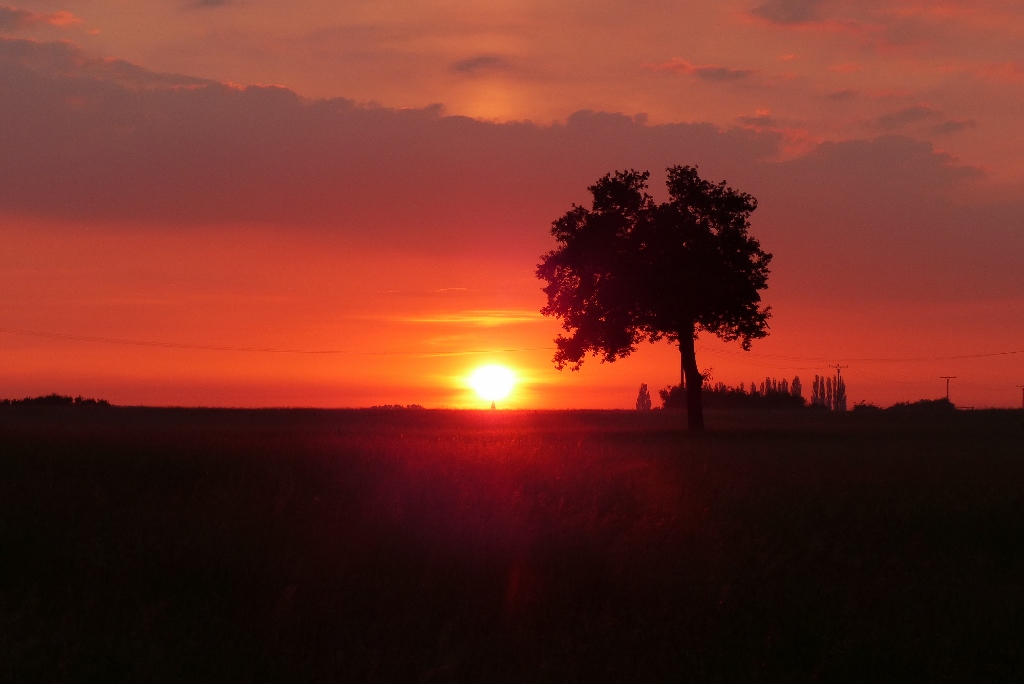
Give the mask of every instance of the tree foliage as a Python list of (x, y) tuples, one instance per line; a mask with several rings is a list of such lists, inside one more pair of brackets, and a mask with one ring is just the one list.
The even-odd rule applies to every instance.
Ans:
[(841, 411), (847, 411), (847, 398), (845, 381), (837, 374), (835, 378), (815, 375), (812, 389), (811, 406), (823, 408), (830, 410)]
[(648, 411), (652, 409), (652, 399), (648, 387), (646, 383), (641, 383), (636, 402), (636, 410), (641, 411)]
[(549, 301), (541, 313), (561, 318), (570, 336), (558, 336), (555, 361), (560, 369), (568, 364), (577, 370), (588, 352), (608, 362), (631, 354), (638, 343), (704, 330), (729, 341), (738, 339), (746, 350), (752, 340), (766, 335), (769, 308), (760, 308), (760, 290), (766, 288), (770, 255), (761, 250), (758, 241), (747, 234), (749, 214), (756, 209), (756, 200), (748, 194), (700, 179), (694, 167), (670, 167), (667, 185), (671, 201), (657, 205), (646, 191), (649, 172), (626, 171), (607, 175), (588, 188), (594, 198), (591, 210), (577, 205), (553, 223), (552, 231), (559, 248), (545, 255), (536, 273), (549, 284), (544, 289)]
[(760, 291), (766, 288), (771, 255), (761, 250), (759, 242), (748, 234), (749, 217), (758, 204), (752, 196), (700, 178), (695, 167), (675, 166), (668, 169), (668, 202), (657, 203), (646, 190), (650, 172), (624, 171), (606, 175), (588, 188), (593, 198), (591, 208), (575, 205), (551, 226), (558, 247), (543, 256), (536, 275), (544, 281), (548, 302), (542, 313), (560, 318), (567, 335), (557, 336), (556, 367), (578, 369), (588, 353), (609, 362), (630, 355), (640, 342), (667, 339), (680, 343), (684, 385), (695, 387), (688, 403), (691, 427), (702, 427), (700, 399), (701, 378), (693, 355), (693, 340), (703, 330), (749, 349), (752, 340), (766, 336), (770, 308), (761, 306)]
[[(801, 395), (801, 385), (799, 377), (795, 377), (791, 383), (784, 379), (780, 381), (772, 377), (767, 377), (759, 385), (753, 381), (748, 388), (742, 383), (738, 386), (730, 386), (720, 382), (714, 384), (706, 382), (702, 389), (702, 397), (703, 405), (709, 408), (724, 409), (796, 409), (806, 407), (806, 402)], [(675, 384), (659, 391), (665, 409), (679, 409), (685, 406), (686, 398), (684, 388)]]

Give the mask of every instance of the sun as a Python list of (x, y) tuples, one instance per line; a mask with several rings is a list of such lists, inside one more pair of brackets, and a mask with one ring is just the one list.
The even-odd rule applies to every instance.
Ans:
[(497, 365), (488, 365), (477, 368), (469, 377), (469, 384), (482, 399), (493, 402), (504, 399), (513, 389), (516, 380), (514, 372), (505, 366)]

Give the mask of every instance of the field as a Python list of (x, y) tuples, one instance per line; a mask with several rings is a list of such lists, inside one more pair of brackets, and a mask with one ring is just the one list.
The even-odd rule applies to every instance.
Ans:
[(12, 682), (293, 682), (900, 681), (1003, 682), (1024, 680), (1024, 411), (979, 411), (940, 416), (801, 412), (708, 414), (709, 433), (697, 437), (680, 430), (681, 416), (665, 412), (228, 411), (85, 407), (2, 407), (0, 417), (0, 680)]

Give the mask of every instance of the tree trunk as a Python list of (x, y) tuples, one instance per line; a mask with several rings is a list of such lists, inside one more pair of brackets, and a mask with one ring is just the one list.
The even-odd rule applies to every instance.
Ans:
[(703, 378), (698, 369), (695, 356), (694, 339), (692, 332), (684, 332), (679, 335), (679, 345), (681, 356), (681, 381), (686, 390), (687, 404), (687, 420), (689, 430), (696, 432), (703, 431), (704, 425), (702, 406), (702, 392)]

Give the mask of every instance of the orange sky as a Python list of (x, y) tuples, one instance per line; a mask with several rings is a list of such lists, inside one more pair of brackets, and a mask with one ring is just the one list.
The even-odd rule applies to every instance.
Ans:
[(641, 381), (656, 389), (678, 380), (678, 358), (667, 344), (646, 347), (627, 360), (558, 373), (549, 362), (557, 323), (536, 314), (545, 301), (532, 269), (552, 244), (547, 228), (600, 174), (627, 167), (650, 169), (656, 197), (667, 165), (687, 163), (760, 199), (751, 230), (775, 256), (766, 300), (773, 306), (772, 334), (747, 353), (702, 337), (697, 362), (727, 383), (827, 373), (829, 363), (845, 363), (851, 399), (884, 403), (942, 395), (949, 374), (956, 404), (1019, 407), (1024, 354), (979, 355), (1024, 350), (1024, 60), (1024, 8), (1016, 2), (902, 3), (775, 0), (768, 2), (336, 2), (40, 0), (0, 8), (0, 314), (0, 397), (56, 392), (105, 397), (120, 404), (356, 406), (387, 403), (477, 407), (463, 380), (476, 365), (501, 361), (517, 369), (523, 382), (505, 405), (537, 408), (631, 406)]

